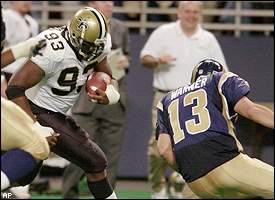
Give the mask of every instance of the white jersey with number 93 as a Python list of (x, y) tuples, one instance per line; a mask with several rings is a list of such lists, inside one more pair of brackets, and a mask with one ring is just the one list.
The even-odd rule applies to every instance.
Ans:
[(31, 58), (31, 61), (40, 67), (45, 73), (44, 77), (37, 85), (26, 92), (27, 97), (34, 103), (39, 106), (55, 112), (59, 112), (64, 114), (72, 107), (79, 95), (80, 89), (85, 83), (89, 74), (96, 64), (103, 60), (111, 50), (111, 38), (109, 34), (107, 36), (107, 41), (103, 53), (89, 63), (78, 60), (75, 53), (65, 38), (65, 34), (61, 32), (65, 30), (63, 28), (51, 28), (36, 36), (47, 40), (47, 45), (41, 52), (42, 54)]

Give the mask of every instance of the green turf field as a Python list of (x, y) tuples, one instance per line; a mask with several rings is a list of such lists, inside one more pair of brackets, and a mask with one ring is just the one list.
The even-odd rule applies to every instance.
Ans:
[[(117, 193), (117, 197), (120, 199), (150, 199), (150, 192), (138, 191), (127, 191), (122, 190), (120, 191), (116, 191)], [(37, 194), (33, 194), (32, 197), (32, 199), (62, 199), (61, 195), (53, 194), (45, 194), (41, 195)], [(86, 196), (81, 195), (80, 198), (81, 199), (91, 199), (91, 195), (84, 195)]]
[[(143, 191), (135, 189), (130, 190), (128, 189), (118, 189), (117, 191), (116, 189), (116, 194), (119, 199), (150, 199), (151, 195), (151, 193), (147, 191)], [(61, 193), (61, 189), (59, 188), (55, 188), (57, 189), (51, 189), (40, 194), (35, 192), (31, 192), (32, 196), (32, 199), (62, 199)], [(92, 197), (86, 183), (86, 179), (85, 178), (80, 181), (79, 185), (80, 199), (91, 199)]]

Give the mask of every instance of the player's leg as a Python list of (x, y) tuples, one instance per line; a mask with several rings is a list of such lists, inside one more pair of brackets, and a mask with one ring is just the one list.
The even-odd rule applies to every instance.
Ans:
[(20, 149), (14, 149), (8, 151), (2, 155), (1, 156), (1, 191), (6, 189), (11, 186), (16, 186), (18, 182), (22, 180), (22, 178), (31, 172), (35, 167), (37, 163), (36, 162), (30, 154)]
[(32, 119), (18, 106), (14, 103), (3, 98), (1, 98), (1, 150), (5, 151), (16, 148), (21, 149), (31, 154), (35, 159), (39, 160), (43, 160), (47, 158), (49, 154), (50, 150), (48, 143), (46, 139), (40, 135), (33, 125), (34, 123)]
[[(113, 188), (115, 187), (118, 164), (120, 151), (123, 139), (124, 131), (125, 112), (122, 108), (120, 104), (116, 104), (107, 107), (103, 105), (93, 105), (94, 109), (91, 116), (84, 115), (76, 113), (71, 115), (76, 122), (84, 129), (89, 133), (90, 137), (94, 142), (98, 144), (105, 154), (107, 158), (108, 162), (107, 172), (109, 181)], [(63, 197), (67, 198), (69, 197), (73, 198), (78, 196), (77, 191), (77, 184), (80, 178), (85, 172), (75, 165), (71, 163), (65, 170), (63, 174)], [(114, 119), (114, 112), (116, 116)]]
[(44, 159), (48, 157), (49, 151), (49, 147), (46, 139), (41, 137), (32, 127), (33, 123), (32, 119), (20, 108), (15, 104), (5, 99), (1, 98), (1, 150), (7, 152), (1, 156), (1, 177), (4, 177), (1, 180), (1, 190), (14, 185), (25, 185), (31, 182), (35, 176), (33, 173), (37, 173), (37, 165), (39, 161)]
[[(62, 194), (63, 198), (78, 198), (79, 194), (78, 184), (81, 179), (85, 174), (83, 170), (76, 165), (72, 163), (70, 163), (66, 168), (63, 174), (63, 181)], [(72, 117), (77, 123), (79, 125), (89, 133), (91, 139), (95, 142), (93, 137), (98, 133), (98, 129), (99, 123), (95, 118), (96, 118), (96, 116), (90, 117), (86, 114), (85, 115), (72, 113), (71, 115)], [(92, 133), (95, 132), (94, 134)]]
[(157, 117), (157, 103), (163, 96), (165, 94), (158, 91), (154, 91), (154, 96), (152, 108), (152, 134), (149, 142), (148, 149), (149, 172), (149, 176), (148, 178), (149, 182), (151, 185), (153, 192), (152, 198), (168, 198), (167, 190), (166, 186), (165, 173), (168, 165), (167, 164), (165, 160), (161, 158), (157, 148), (157, 143), (155, 139), (155, 133)]
[(56, 144), (52, 149), (53, 152), (62, 157), (77, 165), (85, 171), (88, 183), (88, 187), (95, 198), (117, 198), (111, 186), (108, 181), (106, 174), (106, 168), (107, 162), (104, 154), (102, 150), (93, 142), (89, 139), (89, 135), (82, 129), (77, 125), (71, 117), (67, 117), (59, 113), (55, 113), (50, 111), (31, 104), (32, 110), (34, 114), (36, 114), (38, 120), (41, 125), (45, 126), (49, 126), (53, 128), (55, 132), (60, 133), (60, 135)]
[(274, 168), (271, 166), (263, 162), (256, 159), (253, 159), (243, 154), (241, 154), (213, 170), (206, 175), (190, 183), (189, 184), (190, 188), (198, 195), (203, 198), (253, 198), (260, 196), (264, 198), (274, 198)]
[[(82, 130), (76, 127), (71, 127), (70, 126), (71, 130), (64, 130), (69, 135), (61, 134), (60, 139), (57, 144), (53, 149), (53, 152), (65, 158), (74, 163), (84, 170), (87, 178), (88, 187), (95, 198), (116, 198), (116, 196), (111, 185), (109, 183), (106, 170), (107, 165), (107, 161), (105, 155), (98, 145), (93, 142), (89, 139), (88, 134)], [(74, 125), (71, 118), (67, 124)]]
[(270, 199), (270, 198), (274, 199), (274, 167), (255, 158), (251, 158), (245, 154), (241, 154), (238, 156), (225, 166), (224, 167), (224, 171), (229, 174), (239, 183), (240, 191), (246, 193), (261, 197)]

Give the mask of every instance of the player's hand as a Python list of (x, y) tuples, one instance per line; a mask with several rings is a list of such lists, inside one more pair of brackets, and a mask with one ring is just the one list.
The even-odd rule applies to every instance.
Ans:
[(50, 136), (46, 137), (47, 140), (50, 147), (50, 148), (56, 145), (57, 140), (58, 142), (58, 136), (61, 134), (55, 133), (54, 133)]
[(95, 94), (87, 93), (88, 96), (92, 102), (95, 102), (99, 104), (103, 104), (105, 105), (109, 104), (109, 101), (107, 96), (105, 92), (102, 90), (98, 88), (97, 88), (93, 91), (95, 91)]
[(111, 80), (111, 84), (108, 84), (106, 90), (107, 91), (104, 91), (100, 89), (95, 87), (95, 91), (94, 89), (95, 94), (86, 93), (92, 102), (96, 102), (100, 104), (108, 105), (114, 104), (118, 102), (120, 98), (120, 94), (118, 92), (118, 83), (116, 80), (112, 79)]

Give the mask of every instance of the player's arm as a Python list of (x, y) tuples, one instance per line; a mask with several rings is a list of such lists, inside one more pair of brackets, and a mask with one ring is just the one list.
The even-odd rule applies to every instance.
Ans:
[(245, 96), (244, 96), (237, 102), (234, 108), (235, 111), (241, 115), (253, 121), (269, 128), (274, 129), (274, 112), (267, 108), (263, 106), (253, 102), (250, 100)]
[(25, 95), (25, 91), (40, 82), (45, 75), (44, 71), (37, 65), (30, 60), (28, 60), (16, 73), (9, 82), (6, 92), (8, 99), (9, 99), (15, 103), (25, 111), (34, 121), (34, 129), (38, 130), (39, 135), (40, 134), (47, 139), (48, 142), (51, 147), (55, 145), (57, 141), (58, 133), (54, 133), (53, 129), (49, 127), (41, 126), (32, 112), (30, 106), (29, 101)]
[(15, 61), (14, 55), (13, 54), (11, 50), (12, 49), (8, 49), (8, 50), (2, 53), (1, 54), (1, 68), (3, 68), (8, 65)]
[(158, 150), (162, 158), (164, 158), (171, 168), (175, 170), (176, 171), (178, 171), (178, 167), (176, 162), (175, 157), (172, 146), (170, 135), (165, 133), (160, 133), (159, 136), (157, 143)]
[[(90, 98), (97, 101), (98, 103), (107, 105), (108, 104), (114, 104), (118, 102), (120, 98), (120, 95), (118, 91), (118, 82), (113, 78), (112, 77), (111, 82), (107, 83), (107, 87), (105, 92), (99, 89), (96, 90), (97, 95), (94, 95), (87, 93)], [(107, 73), (111, 78), (112, 76), (112, 72), (107, 61), (107, 57), (105, 57), (95, 68), (94, 70), (97, 72), (103, 72)]]
[(157, 147), (161, 157), (166, 160), (170, 167), (176, 171), (178, 171), (178, 167), (176, 161), (175, 156), (173, 151), (172, 140), (169, 134), (168, 135), (167, 123), (166, 121), (167, 119), (164, 114), (164, 110), (162, 100), (158, 102), (157, 107), (157, 114), (156, 133)]
[[(243, 116), (253, 121), (262, 125), (274, 129), (274, 112), (265, 107), (251, 101), (247, 96), (250, 90), (250, 87), (247, 81), (246, 81), (232, 72), (226, 72), (221, 75), (218, 86), (221, 95), (225, 96), (225, 97), (230, 108), (233, 112), (233, 110)], [(219, 77), (220, 74), (216, 74), (215, 77)]]
[(45, 75), (43, 70), (30, 60), (28, 60), (13, 76), (9, 82), (6, 92), (7, 97), (12, 101), (18, 105), (35, 121), (36, 121), (36, 119), (31, 110), (30, 105), (26, 96), (25, 95), (25, 91), (40, 82), (44, 76)]
[(1, 68), (2, 68), (8, 65), (18, 59), (24, 57), (30, 57), (34, 55), (38, 54), (40, 49), (46, 46), (46, 44), (45, 40), (43, 40), (36, 38), (31, 38), (27, 40), (11, 47), (2, 53), (1, 54)]
[(107, 60), (107, 57), (105, 57), (94, 69), (94, 71), (99, 72), (103, 72), (107, 73), (111, 78), (112, 76), (112, 72)]

